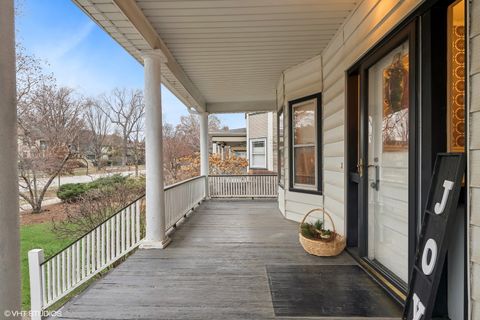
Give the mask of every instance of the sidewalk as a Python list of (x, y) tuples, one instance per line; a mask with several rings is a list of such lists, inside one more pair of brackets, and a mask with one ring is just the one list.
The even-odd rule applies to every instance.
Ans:
[[(89, 175), (75, 176), (66, 176), (60, 177), (60, 185), (71, 183), (85, 183), (90, 182), (99, 178), (119, 174), (124, 176), (129, 175), (135, 175), (135, 171), (126, 171), (124, 172), (102, 173), (98, 173)], [(45, 198), (43, 202), (43, 206), (51, 205), (61, 203), (60, 199), (56, 197), (52, 197), (48, 198)], [(31, 206), (26, 203), (20, 205), (20, 212), (31, 210)], [(50, 186), (50, 188), (58, 188), (59, 185), (58, 180), (56, 177)], [(39, 183), (40, 188), (43, 186), (47, 179), (42, 179)], [(19, 192), (25, 192), (25, 188), (19, 187)], [(145, 170), (140, 170), (138, 174), (145, 174)]]

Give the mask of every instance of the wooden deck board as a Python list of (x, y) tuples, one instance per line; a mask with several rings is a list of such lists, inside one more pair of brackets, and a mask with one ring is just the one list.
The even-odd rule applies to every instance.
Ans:
[(276, 202), (263, 200), (245, 201), (227, 201), (212, 200), (203, 203), (171, 236), (173, 241), (165, 250), (138, 250), (123, 263), (62, 308), (62, 319), (275, 319), (265, 265), (290, 265), (355, 264), (352, 258), (345, 253), (335, 258), (321, 258), (311, 256), (305, 253), (298, 242), (297, 223), (284, 219), (278, 210)]

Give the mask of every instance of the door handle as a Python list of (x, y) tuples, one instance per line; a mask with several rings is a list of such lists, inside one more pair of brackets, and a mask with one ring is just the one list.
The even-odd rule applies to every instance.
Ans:
[(370, 186), (377, 191), (379, 190), (380, 179), (379, 178), (379, 166), (377, 165), (369, 165), (366, 167), (371, 167), (375, 168), (375, 181), (370, 183)]
[(357, 164), (357, 170), (359, 177), (362, 177), (363, 175), (363, 160), (364, 159), (360, 158)]

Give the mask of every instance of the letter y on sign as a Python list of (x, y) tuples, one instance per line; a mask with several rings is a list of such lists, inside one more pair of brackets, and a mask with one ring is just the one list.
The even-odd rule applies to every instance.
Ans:
[(445, 180), (443, 184), (444, 189), (443, 196), (441, 202), (442, 203), (436, 203), (434, 208), (435, 214), (439, 215), (443, 213), (444, 210), (448, 199), (449, 193), (453, 188), (454, 183), (452, 181), (446, 180)]

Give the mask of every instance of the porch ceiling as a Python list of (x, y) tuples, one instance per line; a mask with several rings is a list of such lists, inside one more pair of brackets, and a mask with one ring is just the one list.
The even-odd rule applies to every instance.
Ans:
[(73, 0), (128, 51), (142, 63), (140, 51), (155, 48), (162, 49), (169, 60), (164, 78), (165, 84), (188, 105), (203, 111), (218, 112), (254, 111), (260, 109), (275, 108), (275, 88), (282, 71), (320, 53), (326, 46), (350, 12), (355, 8), (356, 0), (137, 0)]

